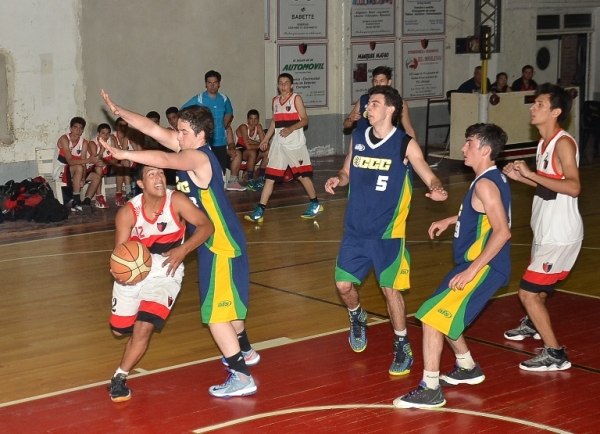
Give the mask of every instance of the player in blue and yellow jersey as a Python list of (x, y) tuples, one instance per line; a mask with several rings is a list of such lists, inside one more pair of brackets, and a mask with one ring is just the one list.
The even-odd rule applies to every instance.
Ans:
[(369, 90), (368, 117), (371, 127), (355, 130), (344, 165), (337, 175), (328, 179), (325, 185), (325, 190), (333, 195), (335, 187), (349, 185), (349, 192), (344, 224), (344, 232), (337, 260), (335, 275), (336, 285), (341, 298), (349, 309), (350, 323), (349, 343), (354, 352), (362, 352), (367, 346), (366, 329), (367, 313), (361, 308), (359, 294), (355, 285), (362, 283), (373, 266), (387, 303), (387, 308), (394, 331), (394, 359), (389, 369), (390, 375), (403, 375), (408, 373), (413, 361), (412, 352), (407, 335), (404, 298), (400, 292), (410, 288), (410, 258), (405, 240), (405, 226), (412, 196), (412, 171), (414, 170), (430, 189), (426, 196), (437, 201), (443, 201), (448, 197), (440, 181), (433, 173), (424, 158), (418, 143), (410, 136), (392, 125), (392, 119), (396, 119), (402, 108), (402, 99), (397, 91), (389, 86), (376, 86)]
[[(418, 388), (394, 401), (395, 406), (403, 408), (423, 408), (442, 407), (446, 402), (440, 385), (478, 384), (486, 379), (478, 364), (474, 362), (462, 333), (481, 311), (489, 300), (499, 288), (508, 284), (511, 269), (510, 248), (511, 195), (507, 177), (495, 166), (495, 160), (506, 144), (507, 134), (499, 127), (492, 124), (474, 124), (466, 130), (466, 142), (462, 149), (466, 165), (473, 168), (476, 177), (463, 201), (458, 215), (434, 222), (429, 229), (430, 239), (435, 238), (451, 225), (455, 225), (453, 248), (455, 267), (444, 279), (442, 283), (429, 299), (421, 306), (416, 315), (423, 323), (423, 344), (424, 366), (423, 379)], [(439, 369), (445, 336), (457, 359), (455, 369), (440, 377)]]
[(214, 128), (214, 121), (209, 109), (205, 107), (193, 106), (182, 109), (178, 114), (178, 131), (161, 127), (145, 117), (115, 105), (106, 93), (101, 92), (112, 113), (120, 116), (136, 129), (153, 138), (166, 147), (177, 152), (171, 153), (156, 151), (123, 151), (108, 147), (116, 158), (123, 158), (157, 167), (177, 169), (177, 188), (191, 199), (193, 203), (206, 213), (214, 227), (214, 234), (197, 250), (202, 322), (207, 323), (213, 337), (223, 355), (223, 363), (229, 367), (230, 375), (224, 384), (209, 387), (209, 394), (218, 397), (246, 396), (255, 393), (257, 388), (248, 368), (260, 361), (260, 356), (251, 347), (245, 329), (249, 292), (249, 269), (245, 237), (240, 223), (229, 201), (225, 195), (223, 180), (218, 159), (207, 145)]

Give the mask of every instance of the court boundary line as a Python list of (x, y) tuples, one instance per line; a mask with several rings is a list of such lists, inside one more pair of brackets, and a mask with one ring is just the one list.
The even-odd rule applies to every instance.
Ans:
[[(338, 410), (367, 409), (390, 409), (398, 411), (406, 410), (413, 411), (413, 409), (399, 409), (392, 405), (388, 404), (350, 404), (344, 405), (317, 406), (294, 408), (263, 413), (236, 419), (221, 423), (212, 425), (194, 430), (191, 432), (198, 434), (209, 432), (242, 424), (248, 422), (284, 415), (299, 413), (319, 411)], [(510, 422), (529, 427), (541, 429), (554, 433), (561, 434), (572, 434), (571, 432), (539, 423), (507, 416), (500, 415), (493, 413), (486, 413), (463, 409), (443, 408), (434, 408), (430, 409), (421, 409), (419, 410), (432, 411), (442, 413), (453, 413), (463, 415), (468, 415), (493, 419), (505, 422)]]

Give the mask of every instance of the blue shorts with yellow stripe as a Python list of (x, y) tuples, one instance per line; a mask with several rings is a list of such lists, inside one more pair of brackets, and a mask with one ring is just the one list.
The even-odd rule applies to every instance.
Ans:
[(230, 257), (212, 252), (204, 244), (197, 249), (198, 255), (198, 266), (201, 312), (202, 323), (214, 323), (227, 322), (235, 320), (242, 320), (246, 318), (249, 295), (249, 265), (247, 255), (245, 251), (238, 257)]
[(402, 290), (410, 289), (410, 256), (404, 238), (390, 239), (371, 239), (345, 235), (342, 239), (336, 263), (335, 282), (351, 282), (358, 285), (364, 280), (373, 266), (379, 286)]
[(450, 280), (456, 275), (464, 271), (469, 267), (470, 263), (465, 263), (457, 266), (445, 277), (442, 283), (433, 294), (420, 308), (415, 315), (418, 319), (455, 340), (462, 334), (464, 330), (476, 317), (499, 288), (508, 284), (508, 277), (486, 265), (479, 272), (462, 290), (453, 290), (448, 287)]

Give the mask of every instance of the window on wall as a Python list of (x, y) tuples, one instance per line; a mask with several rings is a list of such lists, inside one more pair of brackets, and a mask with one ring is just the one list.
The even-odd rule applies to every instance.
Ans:
[(13, 142), (13, 137), (11, 131), (9, 130), (8, 117), (8, 79), (5, 55), (0, 53), (0, 143), (5, 144), (9, 144)]

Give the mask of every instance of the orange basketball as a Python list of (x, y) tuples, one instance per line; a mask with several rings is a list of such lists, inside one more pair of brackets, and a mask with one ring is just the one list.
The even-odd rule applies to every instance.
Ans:
[(118, 281), (126, 283), (136, 283), (144, 279), (150, 271), (152, 263), (152, 258), (148, 249), (140, 243), (135, 241), (128, 241), (116, 247), (111, 255), (110, 262), (110, 268), (114, 274)]

